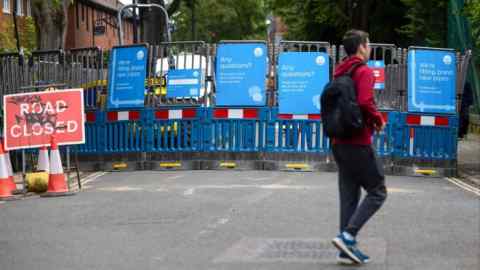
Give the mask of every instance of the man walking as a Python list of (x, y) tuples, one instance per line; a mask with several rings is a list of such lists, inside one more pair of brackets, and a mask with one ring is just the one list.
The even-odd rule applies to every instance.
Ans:
[[(357, 245), (356, 236), (364, 225), (382, 205), (386, 199), (387, 193), (382, 166), (377, 159), (372, 146), (372, 137), (374, 130), (381, 131), (385, 124), (382, 116), (378, 111), (374, 100), (373, 89), (375, 80), (372, 70), (365, 63), (370, 59), (369, 34), (359, 30), (349, 30), (343, 38), (343, 45), (348, 56), (337, 67), (334, 74), (335, 78), (350, 72), (352, 78), (354, 82), (358, 104), (361, 110), (365, 126), (357, 133), (348, 139), (333, 138), (332, 151), (339, 170), (338, 178), (339, 186), (340, 212), (340, 234), (331, 241), (340, 251), (337, 259), (339, 263), (356, 263), (360, 264), (369, 262), (369, 257), (360, 251)], [(368, 193), (359, 206), (362, 188)]]

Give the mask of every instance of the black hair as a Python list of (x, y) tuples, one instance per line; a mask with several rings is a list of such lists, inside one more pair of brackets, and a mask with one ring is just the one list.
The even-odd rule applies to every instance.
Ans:
[(358, 49), (361, 44), (366, 44), (369, 37), (369, 33), (359, 30), (353, 29), (346, 32), (343, 38), (343, 43), (344, 49), (348, 56), (350, 56), (356, 54)]

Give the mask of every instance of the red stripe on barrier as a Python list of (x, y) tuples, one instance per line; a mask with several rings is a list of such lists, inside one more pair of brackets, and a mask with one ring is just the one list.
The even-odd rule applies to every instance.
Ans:
[(184, 109), (182, 112), (182, 118), (195, 118), (196, 116), (196, 109)]
[(258, 110), (256, 109), (244, 109), (243, 112), (243, 118), (246, 119), (254, 119), (258, 118)]
[(214, 118), (228, 118), (228, 109), (215, 109), (214, 112)]
[(291, 114), (278, 114), (278, 116), (276, 116), (280, 119), (284, 119), (289, 120), (293, 118), (293, 115)]
[(407, 116), (406, 120), (407, 124), (414, 125), (420, 125), (421, 121), (421, 116), (417, 115), (407, 115)]
[(435, 126), (447, 126), (449, 125), (449, 121), (448, 117), (435, 117)]
[(95, 122), (96, 120), (96, 113), (94, 112), (87, 112), (86, 115), (86, 121), (89, 122)]
[(386, 124), (388, 121), (388, 112), (383, 112), (381, 113), (384, 121)]
[(140, 118), (140, 112), (138, 111), (129, 111), (129, 120), (139, 120)]
[(414, 128), (410, 128), (410, 138), (414, 138)]
[(313, 120), (319, 120), (321, 119), (321, 115), (319, 114), (309, 114), (308, 117), (308, 119)]
[(107, 120), (110, 121), (117, 121), (118, 119), (118, 112), (107, 112)]
[(168, 119), (169, 114), (168, 110), (159, 110), (155, 112), (155, 118), (158, 119)]

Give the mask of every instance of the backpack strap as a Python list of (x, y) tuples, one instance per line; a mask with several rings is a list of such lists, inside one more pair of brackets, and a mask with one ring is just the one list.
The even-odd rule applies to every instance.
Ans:
[(361, 62), (360, 62), (353, 64), (350, 68), (350, 69), (344, 74), (350, 76), (351, 78), (352, 76), (358, 67), (365, 65), (365, 63)]

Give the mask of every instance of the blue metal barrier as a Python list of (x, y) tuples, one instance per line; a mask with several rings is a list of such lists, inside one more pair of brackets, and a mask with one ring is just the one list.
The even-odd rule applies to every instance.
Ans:
[(391, 156), (394, 151), (394, 137), (393, 135), (398, 123), (399, 113), (394, 111), (390, 111), (386, 112), (382, 112), (382, 114), (386, 123), (385, 129), (380, 132), (375, 132), (372, 143), (377, 152), (378, 156), (387, 157)]
[(104, 125), (103, 132), (105, 140), (105, 152), (109, 153), (140, 152), (145, 151), (145, 124), (144, 126), (145, 111), (141, 110), (136, 110), (134, 111), (113, 111), (105, 112), (106, 115)]
[(404, 158), (439, 160), (453, 160), (457, 158), (457, 141), (458, 119), (458, 115), (442, 115), (426, 114), (404, 113), (399, 113), (398, 129), (394, 133), (395, 141), (395, 149), (393, 153), (393, 157)]
[(302, 115), (280, 114), (278, 112), (278, 108), (272, 108), (268, 123), (266, 143), (266, 151), (271, 152), (307, 152), (328, 153), (330, 150), (330, 141), (323, 131), (319, 114)]
[(202, 131), (202, 127), (201, 122), (204, 117), (204, 109), (200, 108), (184, 108), (182, 109), (161, 109), (157, 110), (147, 109), (146, 112), (147, 119), (146, 123), (147, 143), (147, 148), (144, 150), (155, 152), (183, 152), (187, 151), (192, 152), (198, 152), (202, 151), (201, 135)]
[(262, 151), (264, 147), (264, 141), (266, 129), (266, 123), (268, 108), (250, 108), (238, 109), (216, 108), (207, 108), (203, 131), (203, 150), (209, 152), (216, 151), (243, 152)]

